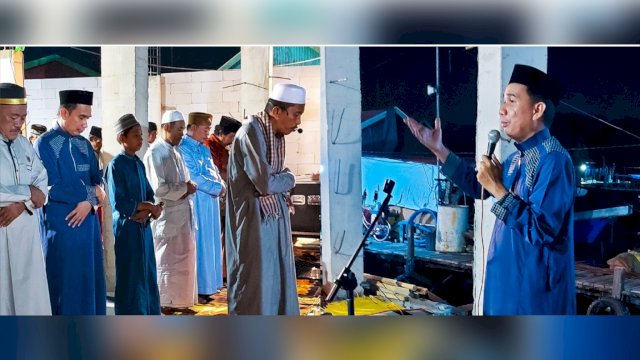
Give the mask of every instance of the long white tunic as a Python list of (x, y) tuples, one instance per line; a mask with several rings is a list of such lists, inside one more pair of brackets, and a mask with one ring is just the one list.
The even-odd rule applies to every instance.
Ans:
[(7, 227), (0, 227), (0, 315), (51, 315), (51, 310), (45, 266), (41, 243), (39, 218), (38, 214), (31, 201), (29, 185), (35, 186), (48, 196), (47, 181), (47, 173), (42, 163), (27, 138), (20, 136), (9, 147), (4, 136), (0, 135), (0, 207), (5, 207), (17, 202), (24, 202), (30, 212), (25, 211), (19, 216)]
[(180, 307), (187, 307), (192, 306), (197, 302), (196, 279), (196, 249), (193, 222), (193, 195), (182, 198), (187, 191), (186, 181), (190, 179), (184, 160), (175, 147), (163, 140), (154, 142), (143, 158), (149, 182), (154, 191), (156, 200), (164, 202), (165, 206), (162, 214), (158, 219), (151, 222), (152, 233), (154, 241), (161, 306)]
[[(229, 314), (236, 315), (299, 315), (299, 307), (296, 284), (296, 277), (292, 241), (290, 216), (284, 193), (295, 187), (295, 176), (287, 169), (275, 174), (266, 159), (266, 145), (265, 138), (256, 117), (242, 126), (237, 133), (231, 149), (228, 170), (229, 181), (228, 185), (226, 225), (228, 298)], [(280, 216), (269, 215), (264, 220), (261, 215), (259, 199), (260, 194), (276, 194)]]

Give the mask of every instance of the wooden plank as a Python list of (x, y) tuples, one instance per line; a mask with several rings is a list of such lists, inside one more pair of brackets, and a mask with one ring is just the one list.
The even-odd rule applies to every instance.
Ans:
[(456, 309), (450, 305), (439, 303), (428, 300), (422, 299), (415, 299), (411, 298), (408, 300), (410, 304), (414, 304), (423, 308), (424, 308), (431, 313), (435, 315), (446, 316), (453, 315), (456, 313)]
[(615, 207), (600, 209), (578, 212), (574, 214), (574, 220), (579, 220), (592, 219), (603, 218), (616, 217), (627, 216), (632, 214), (632, 207), (628, 205), (624, 206)]
[(380, 288), (379, 287), (378, 292), (378, 293), (391, 300), (393, 299), (403, 301), (408, 301), (410, 297), (400, 294), (396, 293), (392, 291)]
[(630, 296), (636, 297), (640, 297), (640, 279), (625, 279), (625, 281), (623, 287), (623, 294), (626, 294)]
[(384, 283), (385, 284), (408, 289), (414, 291), (417, 289), (417, 286), (413, 284), (405, 283), (397, 280), (378, 276), (364, 273), (364, 278), (368, 280), (372, 280)]

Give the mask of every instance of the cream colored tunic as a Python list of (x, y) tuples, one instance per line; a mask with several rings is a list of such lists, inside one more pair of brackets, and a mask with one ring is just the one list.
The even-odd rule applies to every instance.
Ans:
[(193, 221), (193, 195), (180, 199), (188, 191), (185, 183), (190, 177), (184, 161), (177, 149), (162, 139), (153, 143), (143, 158), (149, 182), (154, 191), (156, 200), (165, 203), (164, 211), (158, 219), (151, 222), (152, 233), (154, 240), (160, 298), (161, 305), (173, 307), (189, 307), (197, 303), (196, 271), (196, 248)]
[(35, 186), (48, 195), (47, 183), (48, 179), (46, 170), (27, 138), (20, 136), (9, 147), (4, 136), (0, 135), (0, 207), (5, 207), (17, 202), (24, 202), (30, 212), (25, 211), (14, 220), (9, 226), (0, 228), (0, 315), (51, 315), (51, 308), (45, 266), (41, 243), (39, 217), (31, 201), (29, 185)]

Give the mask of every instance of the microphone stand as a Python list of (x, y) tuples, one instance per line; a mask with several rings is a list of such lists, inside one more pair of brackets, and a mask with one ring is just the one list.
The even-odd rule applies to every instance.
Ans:
[(347, 292), (347, 305), (348, 315), (352, 316), (355, 315), (354, 296), (354, 291), (358, 285), (356, 277), (350, 269), (354, 262), (358, 254), (363, 247), (365, 243), (379, 219), (381, 215), (386, 209), (391, 198), (391, 193), (395, 184), (394, 180), (387, 179), (384, 185), (383, 192), (387, 194), (375, 218), (371, 223), (360, 243), (348, 262), (334, 282), (334, 283), (326, 299), (327, 302), (331, 302), (341, 287)]

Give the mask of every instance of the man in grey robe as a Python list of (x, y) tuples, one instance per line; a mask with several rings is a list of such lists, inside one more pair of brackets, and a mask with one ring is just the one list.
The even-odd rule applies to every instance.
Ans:
[(46, 170), (28, 139), (19, 133), (25, 122), (27, 111), (27, 101), (24, 87), (8, 83), (0, 83), (0, 304), (0, 315), (51, 315), (51, 310), (44, 258), (42, 250), (38, 210), (46, 201), (48, 192), (47, 183), (48, 179)]
[(279, 84), (274, 86), (263, 112), (251, 117), (238, 131), (231, 147), (228, 169), (228, 191), (226, 224), (228, 301), (230, 315), (299, 315), (299, 311), (288, 199), (288, 193), (295, 185), (295, 176), (289, 169), (284, 167), (285, 149), (285, 136), (291, 133), (300, 125), (305, 106), (306, 92), (304, 88), (291, 84)]

